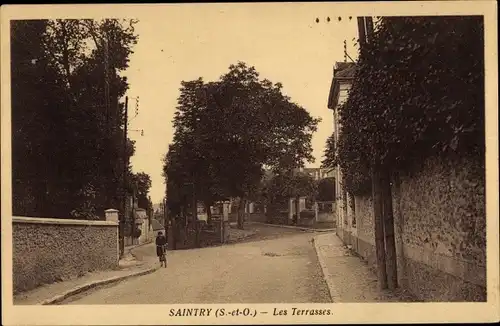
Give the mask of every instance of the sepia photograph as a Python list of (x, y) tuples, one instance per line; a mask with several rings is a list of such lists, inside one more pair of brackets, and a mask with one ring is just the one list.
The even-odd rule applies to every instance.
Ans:
[[(423, 304), (482, 304), (487, 313), (466, 314), (457, 307), (455, 314), (475, 320), (499, 321), (498, 235), (498, 143), (497, 48), (495, 3), (487, 1), (446, 1), (442, 14), (430, 0), (428, 6), (418, 2), (384, 3), (353, 3), (240, 3), (128, 5), (4, 6), (2, 10), (2, 299), (10, 305), (9, 324), (21, 324), (30, 313), (43, 314), (34, 324), (91, 324), (121, 324), (334, 323), (358, 320), (384, 320), (374, 312), (396, 310), (388, 320), (408, 321), (404, 316), (418, 316)], [(49, 317), (55, 305), (69, 312), (58, 323)], [(437, 308), (423, 317), (436, 322), (445, 308)], [(406, 304), (397, 306), (369, 305), (378, 303)], [(134, 311), (134, 319), (123, 320)]]

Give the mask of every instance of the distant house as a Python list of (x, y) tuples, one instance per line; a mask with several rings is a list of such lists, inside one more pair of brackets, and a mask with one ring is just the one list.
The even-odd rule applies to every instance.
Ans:
[(151, 225), (152, 231), (153, 231), (155, 235), (159, 232), (162, 232), (164, 235), (165, 233), (165, 228), (163, 224), (159, 221), (156, 219), (152, 219), (151, 221)]
[(317, 181), (326, 178), (335, 176), (335, 169), (331, 168), (301, 168), (297, 171), (309, 174), (313, 179)]

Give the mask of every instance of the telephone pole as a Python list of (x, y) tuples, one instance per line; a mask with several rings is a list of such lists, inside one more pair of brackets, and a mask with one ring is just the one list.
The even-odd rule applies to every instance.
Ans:
[(106, 123), (108, 123), (110, 115), (110, 97), (109, 76), (109, 48), (108, 41), (106, 38), (104, 41), (104, 53), (105, 79), (105, 85), (104, 89), (105, 93), (105, 98), (106, 118)]
[(136, 185), (135, 180), (132, 180), (132, 196), (131, 219), (131, 233), (132, 243), (133, 243), (135, 236), (135, 231), (136, 227), (135, 222), (135, 217), (136, 209), (135, 211), (136, 199)]
[[(380, 287), (383, 289), (388, 288), (393, 289), (397, 287), (397, 259), (395, 247), (394, 226), (394, 221), (392, 209), (392, 197), (389, 171), (386, 165), (374, 156), (374, 160), (372, 166), (372, 193), (374, 204), (375, 239), (377, 260), (377, 271)], [(366, 49), (366, 45), (372, 41), (374, 28), (372, 17), (357, 17), (361, 51)], [(375, 140), (372, 145), (375, 149)]]
[[(374, 218), (374, 224), (378, 279), (380, 288), (384, 289), (388, 287), (391, 289), (397, 287), (397, 258), (395, 250), (394, 225), (392, 207), (392, 199), (389, 169), (375, 156), (376, 141), (375, 136), (372, 140), (373, 161), (372, 162), (372, 191)], [(373, 40), (374, 26), (372, 17), (357, 17), (360, 53), (366, 52), (367, 45)], [(354, 62), (347, 53), (347, 45), (344, 40), (344, 62), (349, 58)], [(328, 23), (332, 20), (328, 16), (326, 20)], [(337, 17), (340, 23), (343, 17)], [(316, 18), (316, 23), (320, 22), (319, 18)], [(349, 21), (353, 18), (349, 16)]]
[(128, 199), (127, 192), (127, 184), (128, 164), (129, 164), (127, 152), (127, 139), (128, 117), (128, 96), (126, 96), (125, 101), (125, 107), (124, 118), (125, 120), (124, 125), (123, 148), (123, 174), (122, 178), (123, 184), (123, 213), (121, 214), (120, 227), (120, 254), (123, 255), (124, 253), (124, 225), (126, 220), (126, 216), (127, 200)]
[[(377, 266), (377, 272), (379, 287), (383, 289), (387, 288), (386, 258), (385, 251), (384, 226), (383, 213), (383, 198), (381, 192), (382, 185), (381, 180), (380, 162), (373, 154), (372, 169), (372, 192), (374, 216), (374, 225)], [(357, 17), (359, 40), (360, 51), (364, 52), (368, 44), (371, 40), (373, 28), (368, 27), (373, 25), (371, 17)], [(376, 139), (372, 139), (372, 151), (375, 151)]]

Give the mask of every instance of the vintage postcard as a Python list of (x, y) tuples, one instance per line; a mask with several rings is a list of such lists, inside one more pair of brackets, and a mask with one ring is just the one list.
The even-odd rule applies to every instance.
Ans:
[(499, 322), (498, 117), (497, 6), (495, 1), (391, 2), (108, 4), (96, 5), (8, 5), (1, 8), (2, 285), (2, 323), (6, 325), (116, 325), (299, 324), (457, 322)]

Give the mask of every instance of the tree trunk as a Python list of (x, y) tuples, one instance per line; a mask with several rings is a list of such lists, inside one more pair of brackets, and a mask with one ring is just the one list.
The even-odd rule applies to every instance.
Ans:
[(392, 196), (390, 180), (390, 174), (388, 170), (384, 169), (381, 172), (381, 190), (383, 205), (383, 215), (385, 239), (386, 261), (387, 276), (389, 289), (394, 289), (398, 286), (397, 267), (397, 259), (395, 243), (394, 228), (394, 220), (392, 202)]
[(296, 196), (295, 201), (295, 208), (296, 212), (295, 225), (297, 225), (299, 224), (300, 216), (300, 196)]
[(182, 227), (183, 231), (182, 235), (183, 244), (185, 245), (187, 241), (188, 227), (188, 218), (187, 207), (188, 206), (184, 205), (182, 207), (182, 220), (181, 218), (182, 223)]
[(211, 208), (211, 203), (209, 202), (204, 202), (205, 208), (206, 206), (207, 214), (207, 224), (209, 224), (210, 226), (212, 219), (212, 214), (211, 210), (210, 206)]
[[(173, 229), (170, 229), (170, 214), (168, 214), (168, 209), (166, 204), (164, 201), (163, 218), (165, 231), (165, 235), (167, 239), (167, 243), (170, 242), (174, 241), (174, 234)], [(170, 240), (169, 237), (169, 231), (172, 231), (172, 237)], [(151, 222), (150, 225), (151, 227)]]
[(188, 216), (187, 207), (185, 204), (182, 209), (182, 219), (184, 231), (187, 232), (188, 224)]
[(384, 230), (383, 211), (383, 204), (381, 190), (381, 184), (380, 169), (378, 165), (374, 163), (372, 175), (372, 191), (374, 215), (375, 240), (377, 263), (377, 275), (380, 289), (387, 289), (387, 280), (385, 256)]
[(240, 200), (238, 209), (237, 224), (238, 229), (244, 230), (244, 220), (245, 208), (247, 201), (246, 199), (242, 197)]
[(175, 250), (177, 249), (178, 234), (178, 230), (177, 223), (176, 223), (179, 218), (178, 214), (175, 218), (172, 219), (172, 233), (171, 231), (172, 237), (172, 249)]
[(195, 231), (195, 244), (196, 248), (199, 248), (200, 246), (200, 224), (198, 219), (197, 208), (198, 203), (197, 200), (195, 193), (193, 189), (193, 206), (192, 210), (193, 212), (193, 220)]

